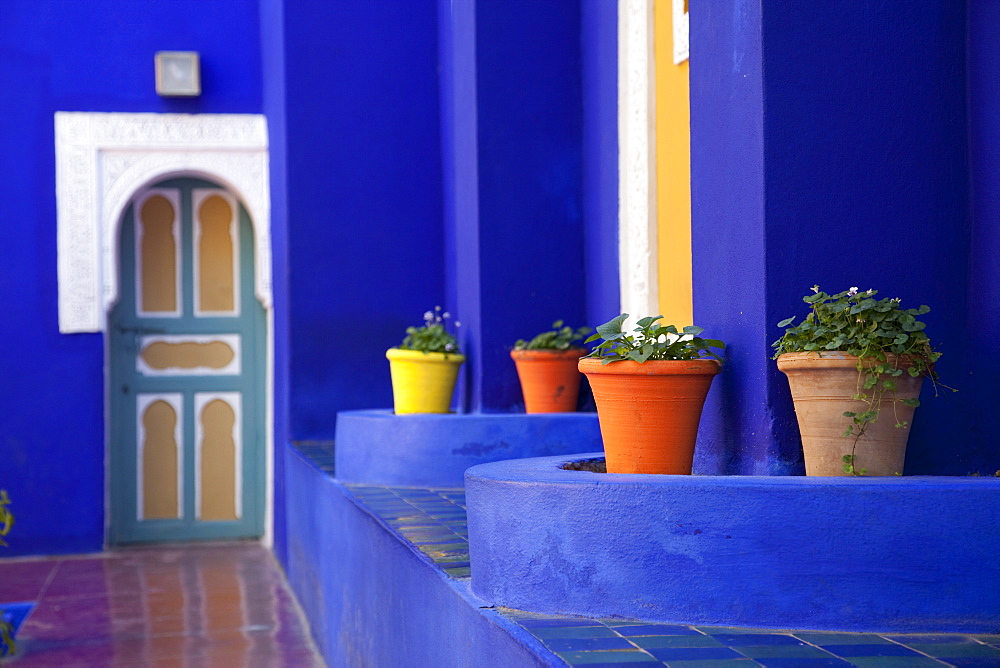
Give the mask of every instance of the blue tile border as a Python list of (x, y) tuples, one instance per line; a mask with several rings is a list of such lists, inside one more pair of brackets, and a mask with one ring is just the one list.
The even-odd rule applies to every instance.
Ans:
[(618, 665), (663, 665), (676, 666), (745, 665), (769, 668), (804, 668), (830, 666), (874, 666), (878, 668), (900, 666), (1000, 666), (1000, 650), (984, 640), (996, 641), (994, 636), (947, 634), (872, 634), (765, 630), (650, 623), (636, 620), (602, 619), (538, 614), (497, 607), (500, 614), (521, 627), (573, 666)]
[(462, 489), (405, 488), (350, 484), (345, 484), (357, 503), (384, 522), (401, 540), (408, 543), (427, 560), (441, 569), (448, 576), (457, 580), (469, 580), (471, 575), (466, 524), (465, 495)]
[[(519, 626), (571, 666), (646, 666), (745, 665), (777, 668), (823, 666), (1000, 666), (1000, 635), (944, 633), (872, 633), (774, 630), (670, 624), (618, 618), (598, 619), (575, 616), (545, 615), (497, 607), (497, 613)], [(408, 488), (344, 484), (357, 502), (416, 552), (453, 580), (469, 580), (471, 576), (464, 490), (453, 488)], [(316, 445), (320, 457), (324, 449)]]

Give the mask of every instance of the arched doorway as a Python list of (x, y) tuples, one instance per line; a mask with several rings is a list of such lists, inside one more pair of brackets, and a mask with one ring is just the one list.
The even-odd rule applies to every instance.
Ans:
[(110, 543), (257, 537), (263, 535), (265, 507), (265, 427), (266, 331), (264, 310), (255, 295), (254, 230), (249, 216), (235, 194), (212, 182), (196, 178), (170, 178), (135, 193), (121, 220), (119, 243), (119, 298), (109, 315)]

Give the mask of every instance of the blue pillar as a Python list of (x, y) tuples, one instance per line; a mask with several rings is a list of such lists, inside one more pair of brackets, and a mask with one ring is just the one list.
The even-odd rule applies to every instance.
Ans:
[[(691, 17), (692, 174), (695, 320), (731, 343), (729, 363), (705, 415), (698, 467), (706, 473), (780, 473), (801, 471), (798, 437), (785, 380), (770, 360), (770, 343), (782, 334), (774, 323), (805, 310), (800, 298), (815, 284), (832, 293), (854, 286), (901, 298), (904, 306), (931, 305), (927, 332), (944, 354), (938, 367), (944, 381), (965, 391), (977, 385), (964, 366), (967, 336), (962, 327), (969, 307), (967, 273), (970, 246), (965, 67), (966, 9), (962, 2), (805, 3), (729, 0), (693, 6)], [(906, 473), (965, 474), (975, 465), (974, 445), (963, 440), (969, 417), (969, 394), (945, 394), (935, 400), (927, 387), (911, 433)]]
[(459, 404), (470, 412), (507, 412), (522, 408), (519, 386), (509, 352), (516, 339), (534, 335), (559, 318), (579, 327), (586, 315), (582, 186), (582, 107), (580, 6), (577, 2), (511, 2), (507, 0), (441, 0), (438, 5), (441, 76), (443, 170), (445, 185), (446, 287), (449, 308), (461, 322), (461, 340), (467, 359)]
[(968, 60), (970, 162), (972, 189), (972, 250), (969, 285), (969, 309), (964, 332), (969, 338), (967, 368), (960, 385), (975, 380), (975, 391), (967, 391), (968, 397), (973, 404), (967, 429), (960, 430), (973, 452), (969, 468), (987, 475), (1000, 469), (1000, 453), (996, 449), (995, 394), (990, 385), (1000, 376), (1000, 356), (997, 351), (1000, 334), (1000, 216), (1000, 89), (997, 85), (1000, 68), (1000, 4), (989, 0), (969, 0), (969, 37)]

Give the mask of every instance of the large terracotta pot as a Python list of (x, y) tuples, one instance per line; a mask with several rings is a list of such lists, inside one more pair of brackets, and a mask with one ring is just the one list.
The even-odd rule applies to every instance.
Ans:
[(527, 413), (571, 412), (576, 410), (581, 377), (578, 367), (578, 360), (588, 352), (582, 348), (571, 348), (566, 350), (512, 350), (510, 354), (515, 363), (521, 386)]
[(389, 361), (393, 390), (395, 414), (416, 413), (449, 413), (453, 392), (459, 368), (466, 358), (462, 354), (428, 353), (419, 351), (391, 348), (385, 354)]
[[(856, 470), (867, 469), (867, 475), (884, 476), (902, 473), (914, 408), (904, 404), (902, 400), (919, 397), (923, 377), (912, 378), (907, 372), (895, 378), (896, 392), (882, 400), (879, 420), (869, 424), (861, 438), (856, 440), (854, 435), (844, 436), (844, 431), (854, 423), (843, 412), (861, 413), (867, 410), (867, 403), (853, 398), (863, 385), (864, 378), (857, 368), (858, 358), (839, 351), (784, 353), (777, 358), (778, 368), (788, 377), (801, 437), (807, 476), (845, 476), (843, 456), (855, 454), (854, 466)], [(905, 358), (898, 360), (899, 367), (905, 369), (907, 362)], [(907, 422), (907, 427), (896, 427), (897, 422)], [(890, 356), (889, 363), (894, 364), (894, 358)]]
[(595, 398), (609, 473), (691, 474), (696, 437), (704, 402), (714, 377), (721, 370), (721, 364), (714, 359), (654, 361), (643, 362), (621, 361), (604, 365), (599, 358), (582, 358), (578, 369), (587, 376)]

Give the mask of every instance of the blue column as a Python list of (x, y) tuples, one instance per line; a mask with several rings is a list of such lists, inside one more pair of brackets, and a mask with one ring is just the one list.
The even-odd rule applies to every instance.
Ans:
[[(931, 305), (927, 332), (944, 354), (938, 366), (944, 381), (970, 392), (979, 382), (963, 368), (967, 336), (962, 327), (969, 307), (967, 273), (970, 247), (965, 68), (966, 13), (964, 4), (940, 0), (916, 4), (902, 0), (865, 4), (732, 0), (693, 7), (691, 20), (692, 160), (693, 228), (696, 321), (731, 343), (730, 361), (704, 417), (699, 466), (704, 473), (779, 473), (801, 471), (797, 432), (784, 378), (769, 359), (771, 342), (782, 333), (774, 324), (788, 315), (805, 314), (801, 298), (814, 283), (832, 293), (855, 286), (902, 299), (904, 306)], [(964, 474), (975, 464), (974, 446), (963, 438), (970, 410), (967, 395), (947, 393), (936, 400), (927, 387), (911, 433), (906, 473)]]
[(521, 408), (519, 385), (508, 353), (516, 339), (536, 334), (557, 319), (581, 325), (585, 317), (582, 192), (582, 109), (580, 8), (577, 2), (511, 2), (507, 0), (441, 0), (438, 5), (442, 94), (442, 139), (445, 188), (446, 282), (449, 306), (461, 322), (461, 338), (467, 358), (461, 404), (471, 412), (507, 412)]

